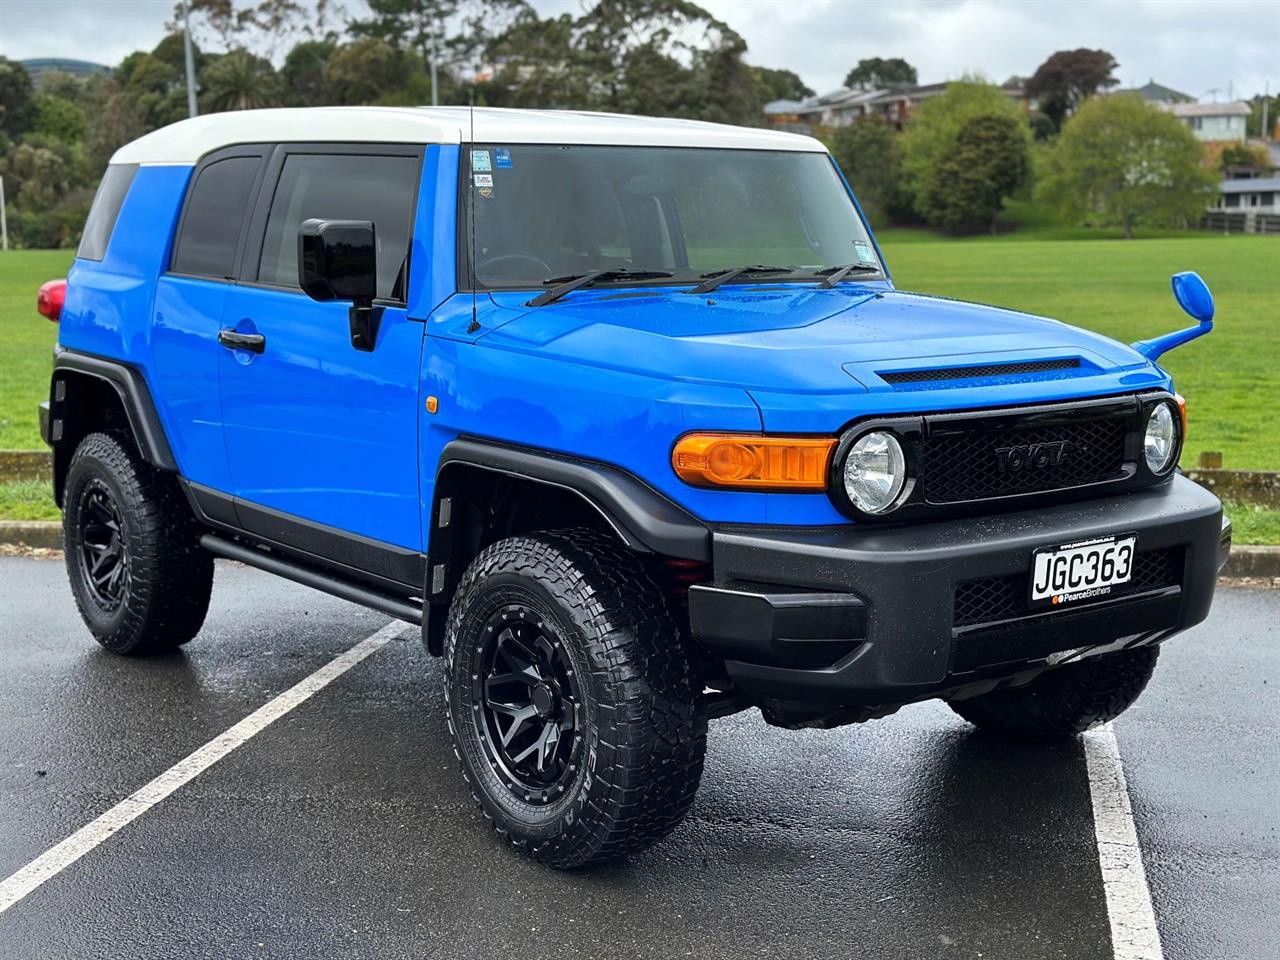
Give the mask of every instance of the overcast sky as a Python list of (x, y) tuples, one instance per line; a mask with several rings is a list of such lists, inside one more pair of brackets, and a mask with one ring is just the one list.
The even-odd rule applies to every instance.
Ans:
[[(1118, 58), (1123, 86), (1139, 85), (1151, 78), (1197, 97), (1226, 99), (1229, 87), (1238, 98), (1260, 92), (1268, 80), (1273, 94), (1280, 90), (1280, 0), (698, 0), (701, 4), (744, 36), (749, 46), (748, 59), (754, 64), (791, 69), (821, 93), (839, 86), (847, 70), (863, 56), (901, 56), (917, 67), (921, 82), (953, 79), (967, 72), (982, 72), (997, 83), (1013, 75), (1029, 75), (1052, 51), (1079, 47), (1104, 48)], [(134, 49), (150, 49), (161, 38), (174, 6), (172, 0), (0, 0), (0, 54), (15, 59), (44, 56), (74, 57), (113, 65)], [(543, 13), (580, 10), (581, 0), (533, 0)]]

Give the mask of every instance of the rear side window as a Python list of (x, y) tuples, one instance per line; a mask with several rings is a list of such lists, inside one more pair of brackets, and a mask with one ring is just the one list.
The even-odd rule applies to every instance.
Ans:
[(246, 157), (231, 157), (213, 162), (201, 169), (191, 190), (170, 267), (176, 273), (217, 278), (231, 278), (234, 274), (236, 248), (242, 224), (261, 160), (258, 156)]
[(77, 257), (90, 260), (103, 260), (106, 250), (125, 197), (138, 168), (136, 164), (118, 164), (108, 166), (96, 193), (88, 215), (77, 252)]
[(284, 163), (268, 217), (258, 276), (259, 282), (298, 287), (298, 226), (310, 218), (362, 220), (373, 221), (377, 244), (378, 296), (384, 299), (403, 300), (408, 251), (420, 161), (416, 156), (391, 156), (289, 154)]

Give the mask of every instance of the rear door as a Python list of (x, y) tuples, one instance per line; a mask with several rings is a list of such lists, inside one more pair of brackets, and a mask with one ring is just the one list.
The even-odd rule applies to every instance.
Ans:
[(164, 402), (169, 441), (187, 480), (230, 494), (232, 486), (223, 440), (218, 381), (219, 349), (216, 342), (227, 294), (233, 287), (243, 250), (251, 208), (271, 149), (268, 145), (243, 145), (217, 151), (203, 158), (192, 173), (168, 266), (157, 283), (150, 349), (152, 361), (148, 372), (154, 394)]
[[(241, 524), (255, 534), (330, 557), (345, 546), (356, 565), (371, 540), (419, 552), (422, 542), (418, 492), (417, 434), (419, 373), (424, 327), (405, 314), (410, 244), (423, 149), (398, 145), (290, 145), (275, 148), (253, 222), (238, 285), (229, 292), (222, 313), (222, 328), (264, 337), (261, 354), (224, 346), (220, 352), (220, 380), (225, 441)], [(351, 346), (347, 303), (316, 303), (299, 290), (297, 274), (297, 230), (309, 218), (371, 220), (378, 242), (378, 302), (382, 312), (375, 348), (367, 353)]]

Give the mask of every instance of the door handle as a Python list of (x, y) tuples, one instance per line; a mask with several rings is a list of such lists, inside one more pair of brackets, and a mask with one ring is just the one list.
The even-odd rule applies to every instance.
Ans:
[(218, 342), (222, 345), (231, 349), (245, 350), (257, 354), (262, 354), (265, 349), (265, 336), (261, 334), (252, 334), (242, 333), (232, 329), (221, 329), (218, 335)]

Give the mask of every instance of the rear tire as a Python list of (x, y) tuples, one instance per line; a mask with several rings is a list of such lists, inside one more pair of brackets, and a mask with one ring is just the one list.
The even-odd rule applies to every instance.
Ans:
[(679, 824), (692, 804), (702, 771), (707, 723), (696, 684), (665, 596), (634, 556), (606, 537), (587, 529), (509, 538), (486, 548), (466, 570), (451, 607), (445, 637), (447, 715), (463, 774), (486, 817), (511, 844), (537, 860), (558, 868), (573, 868), (618, 857), (657, 842)]
[(1021, 740), (1049, 740), (1069, 738), (1116, 718), (1135, 701), (1150, 680), (1159, 656), (1159, 646), (1147, 646), (1086, 659), (1047, 671), (1024, 687), (996, 691), (968, 699), (951, 701), (949, 705), (959, 715), (982, 730)]
[(159, 471), (142, 460), (128, 443), (105, 433), (93, 433), (80, 442), (70, 464), (64, 494), (64, 541), (66, 565), (74, 597), (86, 626), (104, 648), (119, 655), (137, 656), (168, 652), (191, 640), (201, 628), (208, 608), (213, 577), (213, 557), (198, 545), (199, 529), (172, 476)]

